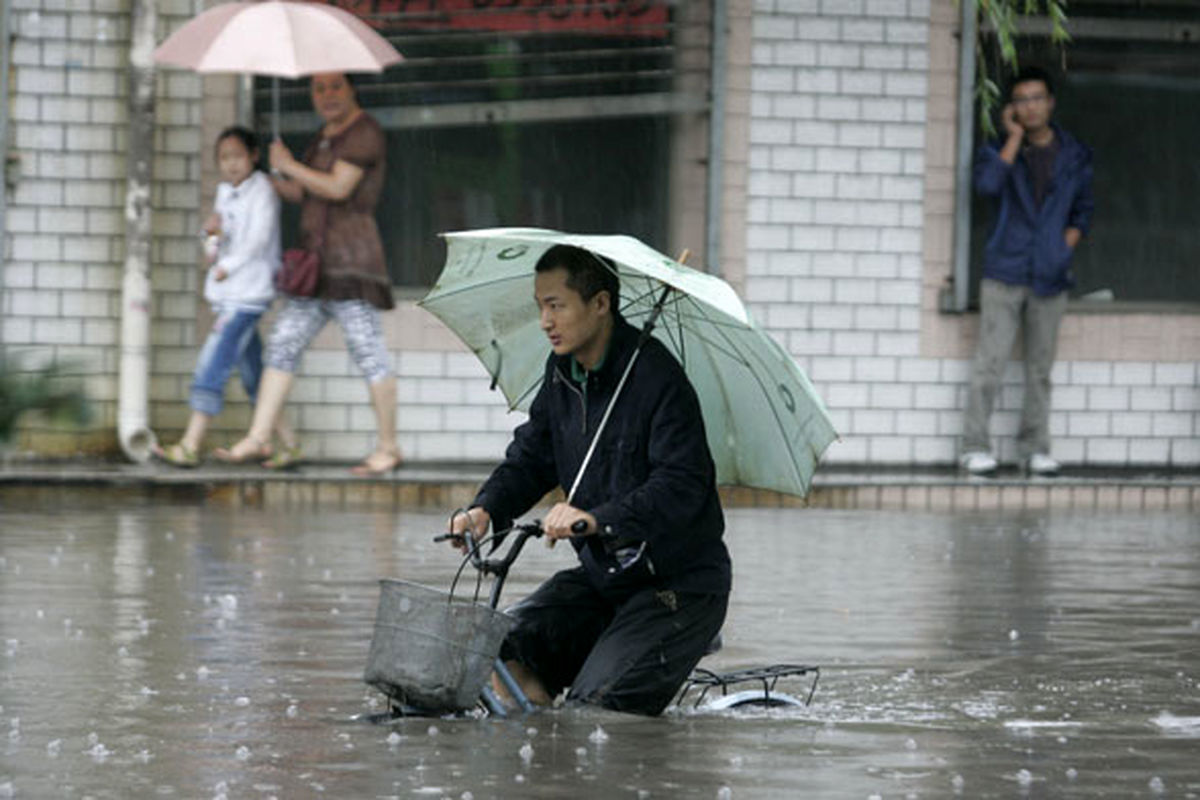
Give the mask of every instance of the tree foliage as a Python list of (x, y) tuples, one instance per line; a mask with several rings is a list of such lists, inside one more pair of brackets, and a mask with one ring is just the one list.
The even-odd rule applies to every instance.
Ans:
[(1067, 27), (1067, 0), (962, 0), (975, 3), (977, 30), (976, 43), (976, 76), (975, 93), (980, 115), (981, 130), (989, 137), (996, 135), (992, 112), (1001, 105), (1004, 77), (1001, 73), (1015, 74), (1020, 67), (1017, 44), (1022, 19), (1045, 19), (1049, 25), (1048, 35), (1052, 44), (1063, 50), (1071, 40)]

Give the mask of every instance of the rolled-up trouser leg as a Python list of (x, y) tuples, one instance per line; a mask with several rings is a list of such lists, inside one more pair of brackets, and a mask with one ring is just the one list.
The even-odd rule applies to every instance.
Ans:
[(237, 365), (239, 375), (244, 391), (252, 403), (256, 402), (259, 383), (261, 379), (263, 370), (263, 350), (262, 341), (255, 326), (248, 338), (247, 344)]
[(242, 360), (244, 352), (253, 342), (257, 341), (256, 324), (262, 312), (242, 310), (234, 308), (220, 308), (210, 333), (201, 349), (194, 372), (189, 401), (192, 410), (211, 416), (217, 416), (223, 408), (225, 385), (232, 371)]

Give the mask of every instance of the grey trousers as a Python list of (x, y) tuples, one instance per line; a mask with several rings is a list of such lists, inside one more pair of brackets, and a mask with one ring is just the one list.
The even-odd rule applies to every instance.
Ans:
[(981, 284), (981, 318), (979, 338), (969, 389), (963, 444), (963, 452), (992, 451), (988, 427), (998, 389), (1018, 331), (1023, 328), (1025, 383), (1022, 413), (1017, 442), (1019, 458), (1025, 459), (1036, 453), (1049, 453), (1050, 372), (1055, 358), (1059, 328), (1067, 303), (1067, 292), (1048, 297), (1036, 296), (1030, 287), (1010, 285), (985, 278)]

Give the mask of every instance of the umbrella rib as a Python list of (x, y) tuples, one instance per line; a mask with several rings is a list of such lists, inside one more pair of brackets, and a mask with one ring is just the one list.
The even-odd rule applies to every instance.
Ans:
[(479, 282), (475, 282), (435, 294), (436, 287), (418, 303), (423, 304), (431, 301), (435, 302), (445, 298), (452, 297), (464, 293), (477, 291), (482, 288), (519, 280), (528, 280), (529, 275), (510, 275)]
[(622, 314), (630, 308), (649, 299), (654, 298), (656, 291), (656, 282), (646, 279), (646, 290), (631, 297), (626, 297), (622, 307)]
[[(747, 327), (742, 323), (730, 320), (721, 312), (716, 312), (719, 316), (710, 316), (706, 310), (707, 306), (692, 297), (680, 292), (675, 292), (666, 305), (670, 308), (663, 314), (670, 314), (678, 331), (677, 335), (672, 335), (669, 325), (663, 328), (670, 344), (674, 347), (681, 362), (685, 360), (683, 331), (687, 322), (699, 322), (716, 329), (725, 328), (743, 330)], [(728, 357), (749, 367), (741, 353), (730, 350), (723, 346), (724, 341), (710, 338), (701, 333), (702, 327), (695, 325), (686, 327), (698, 340), (718, 350)], [(690, 313), (686, 313), (680, 309), (695, 309)], [(642, 309), (639, 313), (648, 314), (648, 310)], [(623, 311), (628, 311), (629, 303)], [(636, 321), (636, 315), (630, 315)], [(650, 296), (649, 293), (640, 297)]]
[(686, 368), (686, 357), (684, 351), (684, 342), (682, 334), (682, 326), (677, 324), (672, 328), (672, 321), (678, 321), (678, 315), (674, 315), (672, 318), (664, 320), (663, 324), (660, 328), (681, 364)]
[[(688, 328), (696, 339), (744, 366), (749, 367), (749, 363), (741, 352), (725, 346), (728, 340), (725, 336), (718, 340), (702, 334), (700, 326), (693, 326)], [(691, 315), (676, 314), (677, 323), (680, 331), (684, 328), (683, 322), (686, 320), (703, 322), (717, 330), (721, 330), (724, 327), (742, 330), (745, 326), (723, 323), (719, 320), (712, 320), (698, 304), (693, 304), (697, 306), (695, 313)]]
[(518, 396), (510, 403), (510, 410), (518, 408), (522, 402), (540, 387), (544, 380), (544, 373), (533, 382)]
[[(705, 324), (717, 327), (724, 327), (740, 330), (748, 328), (745, 322), (729, 317), (726, 313), (688, 295), (681, 290), (677, 290), (670, 297), (664, 308), (664, 313), (670, 312), (683, 319), (692, 320), (702, 320)], [(639, 300), (647, 298), (651, 294), (647, 293), (632, 299), (626, 303), (623, 312)], [(678, 309), (697, 309), (690, 314)], [(649, 313), (649, 309), (643, 307), (638, 313)]]
[[(684, 327), (683, 325), (684, 315), (678, 311), (683, 305), (682, 300), (675, 304), (675, 313), (674, 317), (675, 327), (675, 331), (677, 335), (677, 347), (680, 363), (686, 369), (687, 363), (686, 340), (684, 334)], [(669, 326), (664, 326), (669, 331)]]
[[(686, 368), (687, 363), (686, 340), (683, 334), (683, 321), (687, 316), (679, 312), (686, 302), (694, 304), (695, 300), (678, 289), (669, 294), (663, 304), (663, 315), (667, 318), (660, 328), (673, 348), (680, 363)], [(649, 298), (656, 298), (663, 284), (656, 280), (652, 281), (648, 280), (652, 285), (648, 291), (633, 298), (626, 305), (624, 311), (639, 301)], [(639, 313), (649, 314), (650, 310), (642, 308)], [(675, 325), (674, 329), (670, 326), (673, 319)]]
[(676, 318), (676, 328), (679, 339), (679, 343), (680, 363), (686, 368), (687, 363), (686, 340), (683, 333), (683, 316), (677, 313)]
[[(783, 430), (783, 423), (774, 403), (770, 401), (770, 393), (756, 370), (749, 370), (751, 376), (758, 385), (764, 396), (768, 399), (767, 404), (780, 429)], [(797, 452), (789, 437), (783, 437), (785, 445), (789, 454), (791, 465), (801, 486), (808, 490), (808, 484), (797, 464)], [(741, 362), (749, 367), (750, 361), (737, 347), (736, 343), (726, 337), (729, 347), (738, 352)], [(718, 332), (724, 333), (719, 327)]]

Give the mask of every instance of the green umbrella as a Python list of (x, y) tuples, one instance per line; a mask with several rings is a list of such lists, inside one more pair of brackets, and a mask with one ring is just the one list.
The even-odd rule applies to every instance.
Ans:
[(688, 268), (629, 236), (576, 235), (537, 229), (500, 228), (443, 234), (448, 246), (447, 261), (435, 286), (419, 303), (449, 326), (479, 358), (512, 407), (526, 411), (541, 381), (550, 346), (541, 328), (534, 298), (534, 263), (554, 244), (576, 245), (616, 263), (621, 283), (620, 311), (634, 326), (654, 325), (653, 335), (665, 344), (684, 367), (699, 397), (719, 483), (766, 489), (804, 496), (821, 453), (837, 437), (825, 407), (805, 374), (786, 352), (753, 322), (734, 290), (721, 279)]

